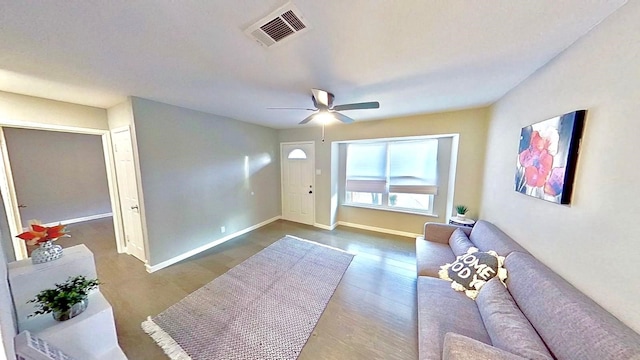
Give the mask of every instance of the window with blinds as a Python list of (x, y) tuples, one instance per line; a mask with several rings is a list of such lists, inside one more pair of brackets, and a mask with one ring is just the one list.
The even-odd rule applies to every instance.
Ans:
[(438, 155), (438, 139), (413, 139), (362, 143), (349, 143), (347, 146), (345, 198), (347, 204), (362, 205), (386, 208), (392, 208), (431, 213), (433, 209), (433, 201), (438, 189), (437, 159)]

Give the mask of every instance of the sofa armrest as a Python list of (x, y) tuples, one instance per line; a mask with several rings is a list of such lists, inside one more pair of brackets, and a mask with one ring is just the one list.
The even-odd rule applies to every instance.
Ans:
[(465, 336), (455, 333), (450, 332), (445, 335), (443, 349), (442, 359), (445, 360), (526, 360), (525, 358)]
[(464, 227), (460, 226), (450, 225), (439, 223), (427, 222), (424, 226), (424, 239), (430, 241), (447, 244), (451, 235), (455, 230), (459, 228), (463, 230), (468, 236), (472, 228)]

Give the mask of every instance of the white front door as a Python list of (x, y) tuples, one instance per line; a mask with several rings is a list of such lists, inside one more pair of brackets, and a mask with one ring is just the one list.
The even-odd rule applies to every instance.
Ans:
[(128, 128), (123, 130), (119, 130), (112, 132), (112, 137), (114, 149), (114, 158), (116, 165), (116, 175), (125, 235), (126, 247), (128, 253), (143, 261), (146, 261), (145, 251), (142, 228), (142, 222), (139, 203), (135, 168), (130, 130)]
[(314, 148), (315, 146), (313, 142), (306, 142), (302, 143), (291, 143), (281, 144), (282, 184), (282, 203), (283, 219), (313, 225), (315, 222), (315, 191)]

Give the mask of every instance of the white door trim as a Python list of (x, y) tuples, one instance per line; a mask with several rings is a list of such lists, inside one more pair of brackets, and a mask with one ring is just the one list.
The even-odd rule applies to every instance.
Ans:
[(0, 190), (2, 194), (4, 206), (8, 221), (16, 260), (27, 259), (26, 244), (15, 237), (23, 231), (18, 207), (17, 196), (15, 189), (3, 128), (6, 127), (52, 131), (96, 135), (100, 135), (102, 140), (107, 174), (107, 183), (109, 191), (112, 210), (114, 214), (113, 218), (117, 248), (120, 253), (123, 244), (121, 215), (115, 212), (119, 210), (119, 200), (117, 194), (117, 185), (115, 178), (114, 163), (112, 153), (112, 147), (109, 130), (87, 128), (47, 124), (35, 123), (2, 119), (0, 122), (0, 157), (2, 158), (0, 162)]
[(4, 133), (4, 127), (0, 127), (0, 140), (1, 144), (0, 149), (2, 160), (0, 163), (1, 170), (0, 187), (10, 232), (13, 247), (16, 260), (20, 260), (28, 257), (25, 242), (15, 237), (22, 232), (22, 226), (15, 187), (8, 154), (8, 150)]
[(313, 205), (312, 209), (313, 213), (313, 219), (311, 225), (315, 224), (316, 214), (316, 197), (317, 191), (315, 177), (316, 177), (315, 172), (315, 141), (301, 141), (297, 142), (280, 142), (280, 155), (281, 185), (281, 217), (284, 218), (285, 191), (284, 190), (284, 174), (282, 160), (283, 162), (283, 150), (284, 146), (293, 145), (311, 145), (314, 149), (313, 153), (312, 166), (312, 174), (313, 200)]
[(115, 171), (115, 160), (113, 154), (113, 145), (111, 137), (111, 132), (108, 132), (102, 135), (103, 142), (103, 146), (109, 191), (113, 216), (114, 230), (116, 241), (116, 248), (118, 253), (126, 253), (126, 244), (124, 234), (124, 226), (122, 220), (122, 214), (120, 208), (120, 200), (117, 188), (117, 179)]
[(124, 231), (123, 217), (121, 209), (120, 199), (118, 191), (115, 158), (113, 154), (114, 149), (113, 145), (112, 134), (118, 131), (122, 131), (125, 129), (129, 129), (129, 126), (125, 126), (109, 130), (106, 135), (107, 141), (103, 142), (105, 154), (105, 162), (107, 165), (107, 173), (110, 180), (115, 186), (113, 187), (109, 186), (110, 197), (116, 201), (112, 203), (112, 208), (117, 249), (117, 253), (128, 253), (126, 243)]

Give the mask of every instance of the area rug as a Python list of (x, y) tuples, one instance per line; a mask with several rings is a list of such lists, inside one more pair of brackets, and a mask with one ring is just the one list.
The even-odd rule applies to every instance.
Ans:
[(172, 360), (220, 359), (296, 359), (312, 332), (354, 255), (341, 250), (287, 235), (188, 296), (158, 315), (143, 322), (142, 327), (156, 342)]

